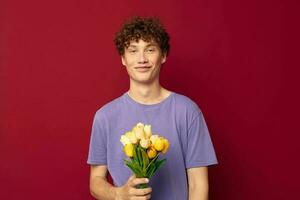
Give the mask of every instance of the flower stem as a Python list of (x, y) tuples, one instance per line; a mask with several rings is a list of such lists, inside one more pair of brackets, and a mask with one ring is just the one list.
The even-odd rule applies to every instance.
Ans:
[(148, 187), (148, 186), (145, 182), (144, 184), (140, 184), (136, 187), (139, 189), (143, 189)]

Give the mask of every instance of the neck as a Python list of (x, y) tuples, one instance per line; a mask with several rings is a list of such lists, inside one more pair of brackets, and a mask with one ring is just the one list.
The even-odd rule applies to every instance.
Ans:
[(140, 103), (145, 104), (155, 104), (160, 102), (164, 100), (170, 93), (171, 92), (167, 90), (162, 87), (159, 83), (160, 82), (154, 82), (151, 84), (141, 84), (133, 83), (131, 80), (130, 84), (130, 88), (128, 92), (128, 94), (131, 98)]

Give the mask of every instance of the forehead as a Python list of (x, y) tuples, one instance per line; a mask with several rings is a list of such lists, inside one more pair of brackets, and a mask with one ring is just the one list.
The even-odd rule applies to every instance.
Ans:
[(144, 47), (153, 46), (158, 46), (156, 47), (160, 46), (153, 40), (149, 41), (145, 41), (141, 39), (137, 40), (139, 41), (133, 40), (132, 39), (129, 43), (128, 47)]

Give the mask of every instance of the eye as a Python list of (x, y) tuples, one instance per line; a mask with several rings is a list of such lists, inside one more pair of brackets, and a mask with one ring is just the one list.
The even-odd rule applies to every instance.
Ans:
[(154, 52), (155, 52), (155, 48), (150, 48), (146, 50), (148, 51), (147, 52), (151, 53)]
[(129, 51), (128, 49), (129, 53), (136, 53), (138, 51), (134, 49), (129, 49)]

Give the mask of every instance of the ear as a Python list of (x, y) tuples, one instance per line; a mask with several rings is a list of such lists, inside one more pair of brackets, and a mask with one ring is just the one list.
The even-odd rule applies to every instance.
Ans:
[(166, 53), (163, 53), (162, 55), (162, 59), (161, 64), (165, 63), (167, 58)]
[(126, 66), (126, 63), (124, 58), (122, 54), (121, 59), (121, 61), (123, 66)]

